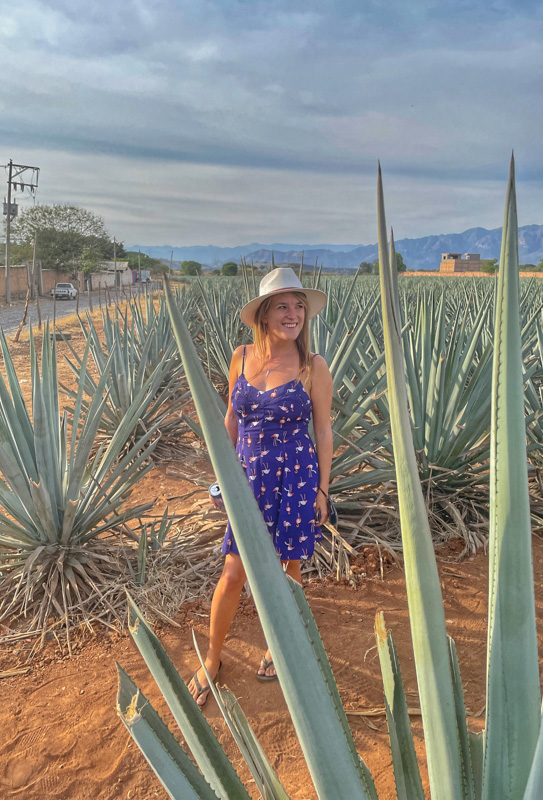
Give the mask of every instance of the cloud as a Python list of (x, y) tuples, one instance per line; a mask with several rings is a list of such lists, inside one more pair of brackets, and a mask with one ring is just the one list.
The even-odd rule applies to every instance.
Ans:
[[(108, 165), (115, 181), (129, 170), (196, 181), (196, 175), (217, 177), (215, 197), (224, 200), (220, 192), (231, 186), (224, 176), (234, 174), (250, 199), (240, 225), (227, 214), (230, 225), (265, 227), (265, 212), (270, 213), (268, 197), (299, 182), (331, 197), (373, 178), (377, 157), (401, 185), (410, 180), (421, 203), (420, 210), (404, 209), (405, 219), (418, 227), (435, 211), (435, 186), (483, 200), (494, 185), (498, 192), (512, 147), (517, 151), (520, 177), (533, 185), (535, 198), (543, 171), (541, 146), (543, 59), (540, 45), (543, 11), (536, 2), (447, 2), (391, 3), (315, 0), (223, 0), (109, 0), (75, 7), (69, 0), (20, 0), (0, 21), (0, 70), (10, 76), (0, 95), (0, 143), (4, 158), (39, 149), (53, 165), (62, 157), (78, 174), (90, 165)], [(310, 224), (301, 207), (288, 225), (274, 214), (272, 238), (285, 238), (286, 226), (310, 233)], [(190, 217), (198, 231), (206, 229), (206, 207), (192, 194)], [(333, 241), (333, 230), (353, 230), (329, 210), (330, 233), (323, 237)], [(139, 189), (149, 202), (157, 200), (150, 181)], [(450, 209), (451, 225), (465, 216)], [(135, 219), (140, 219), (136, 198), (131, 200)], [(213, 201), (207, 198), (210, 217), (215, 220)]]

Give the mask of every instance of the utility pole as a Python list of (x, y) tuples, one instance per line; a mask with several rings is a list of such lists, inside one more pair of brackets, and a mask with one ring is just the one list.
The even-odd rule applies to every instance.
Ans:
[(138, 281), (140, 285), (141, 283), (141, 251), (138, 251)]
[(114, 258), (114, 267), (115, 283), (116, 297), (116, 301), (119, 302), (119, 289), (120, 277), (117, 272), (116, 244), (116, 239), (114, 236), (113, 240)]
[(169, 276), (171, 280), (172, 271), (173, 259), (173, 253), (174, 251), (172, 249), (171, 254)]
[[(4, 203), (4, 214), (6, 218), (5, 268), (5, 292), (6, 304), (10, 304), (11, 300), (10, 271), (11, 222), (17, 213), (17, 205), (11, 203), (12, 193), (12, 186), (15, 190), (18, 186), (21, 191), (28, 187), (33, 195), (38, 187), (39, 172), (39, 168), (25, 165), (14, 164), (11, 158), (7, 166), (8, 172), (8, 184), (7, 203)], [(28, 181), (24, 179), (27, 170), (31, 170), (31, 175)]]

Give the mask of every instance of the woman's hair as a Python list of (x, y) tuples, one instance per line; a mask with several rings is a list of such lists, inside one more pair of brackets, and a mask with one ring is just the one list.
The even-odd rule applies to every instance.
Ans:
[[(291, 292), (302, 302), (305, 311), (302, 329), (295, 341), (298, 349), (300, 365), (299, 376), (306, 369), (308, 373), (313, 362), (310, 356), (309, 325), (309, 309), (306, 294), (300, 291)], [(254, 350), (255, 354), (260, 360), (263, 366), (266, 356), (267, 327), (263, 320), (267, 313), (271, 303), (272, 295), (264, 300), (257, 310), (255, 316), (255, 321), (253, 326), (254, 340)]]

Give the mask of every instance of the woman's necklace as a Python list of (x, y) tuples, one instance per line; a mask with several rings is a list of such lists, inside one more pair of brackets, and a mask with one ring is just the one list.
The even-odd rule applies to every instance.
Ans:
[[(269, 376), (270, 372), (271, 372), (281, 367), (281, 361), (279, 361), (279, 363), (274, 366), (271, 366), (266, 369), (266, 373), (265, 374), (267, 379)], [(261, 368), (264, 369), (264, 366)]]
[(270, 372), (276, 370), (278, 365), (277, 366), (271, 367), (266, 370), (266, 378), (269, 377)]

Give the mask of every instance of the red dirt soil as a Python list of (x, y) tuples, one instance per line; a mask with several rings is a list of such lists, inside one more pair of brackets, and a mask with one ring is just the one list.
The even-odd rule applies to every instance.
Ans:
[[(125, 668), (181, 740), (174, 721), (128, 633), (101, 633), (77, 645), (73, 658), (63, 655), (55, 641), (49, 641), (24, 675), (0, 678), (0, 800), (149, 800), (168, 796), (116, 714), (116, 660)], [(387, 566), (382, 581), (376, 555), (369, 549), (356, 560), (369, 577), (356, 589), (330, 578), (306, 583), (307, 596), (324, 641), (359, 751), (374, 775), (380, 800), (391, 800), (396, 797), (383, 705), (382, 684), (372, 625), (376, 612), (383, 610), (388, 628), (394, 633), (410, 708), (419, 709), (408, 621), (404, 574), (397, 566)], [(266, 646), (251, 599), (244, 598), (225, 644), (221, 681), (236, 694), (264, 749), (293, 800), (317, 798), (278, 684), (258, 683), (254, 674)], [(448, 631), (456, 642), (463, 679), (469, 728), (480, 731), (484, 723), (488, 559), (482, 552), (458, 563), (461, 544), (451, 543), (438, 553)], [(160, 624), (155, 628), (184, 679), (188, 681), (198, 664), (192, 643), (192, 629), (196, 631), (201, 647), (205, 647), (210, 602), (202, 601), (185, 605), (175, 619), (182, 627)], [(212, 697), (204, 712), (254, 798), (259, 795)], [(169, 477), (159, 466), (137, 488), (137, 495), (158, 497), (156, 513), (161, 513), (167, 496), (179, 495), (191, 485)], [(543, 542), (534, 536), (535, 587), (540, 651), (543, 643)], [(0, 651), (0, 674), (25, 666), (26, 651), (12, 646)], [(428, 792), (420, 716), (414, 714), (412, 722), (425, 788)], [(14, 347), (15, 356), (28, 363), (28, 343)], [(378, 709), (379, 714), (367, 716), (367, 712)]]
[[(50, 642), (26, 675), (1, 680), (0, 728), (3, 732), (0, 763), (0, 797), (30, 800), (103, 800), (167, 798), (166, 793), (115, 713), (117, 659), (177, 733), (167, 708), (128, 634), (101, 635), (86, 643), (73, 658), (62, 657)], [(410, 707), (418, 707), (403, 574), (398, 567), (389, 567), (383, 580), (374, 576), (355, 589), (330, 579), (308, 581), (306, 592), (330, 658), (359, 751), (373, 773), (381, 800), (396, 797), (384, 715), (364, 717), (355, 713), (383, 707), (382, 686), (373, 633), (374, 614), (382, 609), (397, 644)], [(316, 797), (278, 684), (261, 684), (253, 677), (265, 643), (251, 599), (244, 599), (224, 647), (221, 681), (234, 691), (292, 800)], [(457, 563), (453, 546), (438, 555), (448, 630), (456, 642), (463, 677), (469, 728), (480, 731), (484, 718), (484, 705), (488, 561), (482, 553)], [(191, 640), (193, 627), (204, 646), (210, 604), (203, 602), (184, 607), (177, 618), (182, 628), (161, 625), (157, 632), (185, 681), (189, 679), (198, 664)], [(255, 798), (259, 795), (211, 697), (204, 712)], [(543, 543), (534, 537), (537, 617), (541, 621), (543, 600)], [(424, 763), (420, 716), (412, 717), (419, 759)], [(22, 653), (2, 653), (0, 671), (14, 668)], [(540, 649), (543, 628), (539, 623)]]

